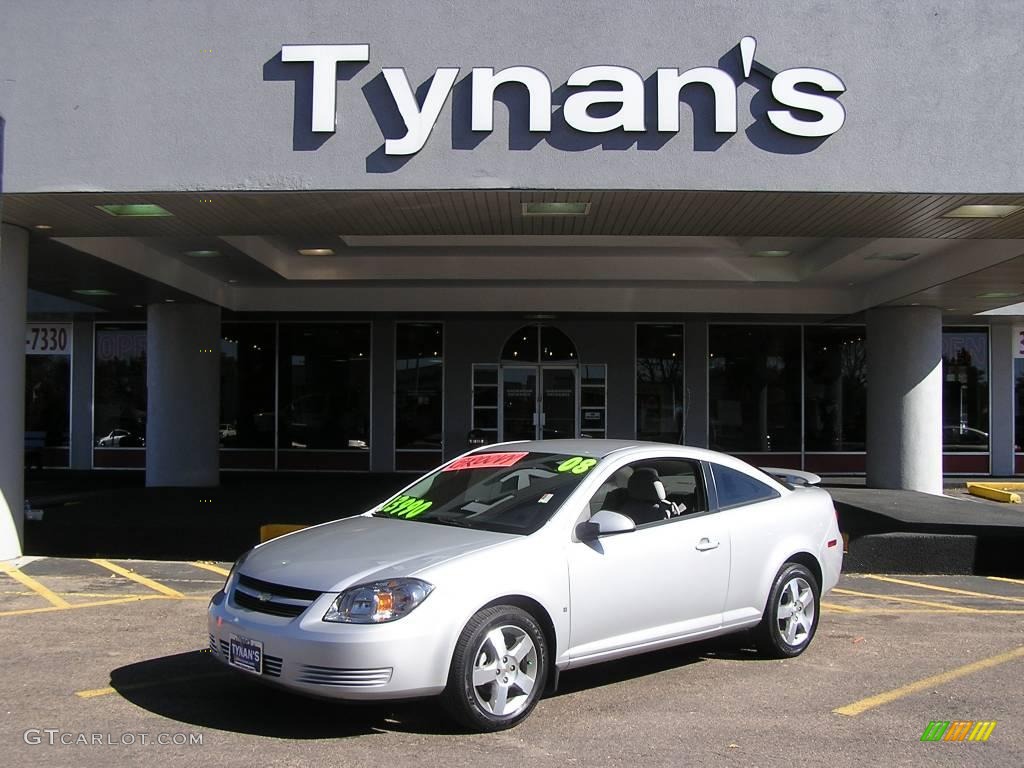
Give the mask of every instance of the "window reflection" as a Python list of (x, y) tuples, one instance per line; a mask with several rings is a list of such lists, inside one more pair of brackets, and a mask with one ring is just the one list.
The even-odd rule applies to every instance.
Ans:
[(1024, 447), (1024, 358), (1019, 358), (1014, 360), (1014, 375), (1016, 400), (1015, 419), (1015, 440), (1016, 450), (1019, 451)]
[(805, 330), (805, 448), (809, 451), (865, 451), (866, 402), (867, 382), (865, 329), (860, 327), (807, 326)]
[(366, 450), (369, 446), (370, 398), (370, 326), (367, 322), (311, 325), (282, 323), (280, 327), (279, 376), (279, 449), (349, 449)]
[(224, 323), (222, 327), (221, 350), (221, 368), (220, 446), (226, 448), (257, 448), (272, 449), (274, 444), (274, 388), (275, 326), (269, 323)]
[(442, 449), (443, 418), (443, 326), (439, 323), (398, 323), (396, 329), (396, 403), (395, 444), (397, 449)]
[(684, 325), (640, 324), (637, 328), (636, 346), (637, 350), (636, 371), (636, 430), (638, 439), (677, 443), (684, 442), (687, 401), (684, 380)]
[(146, 388), (146, 329), (144, 325), (112, 325), (102, 324), (95, 327), (94, 432), (97, 446), (108, 448), (145, 447), (147, 397)]
[(989, 447), (988, 356), (988, 330), (983, 328), (945, 328), (943, 332), (943, 450), (949, 452), (987, 452)]
[(737, 326), (715, 325), (709, 327), (709, 407), (711, 448), (729, 452), (799, 451), (801, 442), (800, 353), (800, 328), (784, 326)]

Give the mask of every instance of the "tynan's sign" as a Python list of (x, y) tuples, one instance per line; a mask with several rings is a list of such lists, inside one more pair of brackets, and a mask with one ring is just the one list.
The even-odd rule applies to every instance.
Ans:
[[(580, 132), (595, 134), (618, 130), (641, 133), (648, 130), (645, 117), (645, 85), (640, 73), (623, 66), (586, 66), (572, 73), (565, 84), (576, 90), (563, 102), (562, 117), (568, 126)], [(845, 110), (837, 97), (847, 90), (841, 78), (826, 70), (807, 67), (790, 68), (777, 73), (758, 65), (758, 71), (771, 79), (771, 95), (782, 109), (767, 110), (767, 118), (776, 129), (791, 136), (821, 138), (837, 133), (845, 121)], [(675, 68), (660, 68), (656, 71), (657, 131), (679, 132), (680, 90), (694, 84), (711, 88), (714, 98), (714, 132), (729, 135), (737, 132), (737, 83), (731, 74), (720, 68), (703, 66), (681, 72)], [(407, 130), (403, 137), (385, 139), (386, 155), (411, 155), (423, 148), (461, 71), (456, 67), (437, 68), (421, 105), (402, 68), (385, 68), (381, 71)], [(496, 71), (488, 66), (471, 69), (471, 130), (489, 133), (493, 128), (493, 104), (496, 87), (508, 83), (521, 84), (529, 93), (529, 131), (544, 133), (552, 131), (552, 84), (545, 73), (531, 66), (515, 66)], [(365, 44), (338, 45), (284, 45), (281, 51), (282, 62), (312, 62), (312, 132), (336, 132), (337, 63), (369, 61), (369, 46)], [(739, 46), (744, 79), (749, 78), (754, 64), (755, 38), (743, 37)], [(590, 111), (599, 104), (614, 113), (597, 116)], [(617, 90), (591, 88), (596, 84), (618, 84)]]

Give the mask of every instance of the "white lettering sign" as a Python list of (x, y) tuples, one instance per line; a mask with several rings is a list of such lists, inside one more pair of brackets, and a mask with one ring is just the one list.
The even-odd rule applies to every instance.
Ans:
[(25, 354), (30, 355), (70, 355), (72, 347), (72, 325), (68, 323), (29, 323), (26, 328)]
[[(641, 74), (622, 66), (587, 66), (572, 72), (565, 85), (574, 89), (562, 105), (562, 118), (571, 129), (590, 134), (621, 130), (633, 134), (648, 131), (645, 118), (645, 84)], [(768, 122), (782, 133), (805, 138), (823, 138), (838, 132), (845, 122), (845, 109), (837, 99), (847, 89), (840, 77), (828, 71), (804, 66), (775, 73), (758, 66), (758, 73), (770, 78), (772, 98), (783, 108), (767, 110)], [(411, 155), (423, 148), (446, 103), (461, 70), (455, 66), (436, 69), (421, 106), (403, 69), (386, 67), (381, 71), (407, 132), (400, 138), (386, 138), (384, 148), (386, 155)], [(737, 132), (737, 84), (732, 75), (720, 68), (704, 66), (683, 71), (673, 68), (658, 68), (655, 79), (658, 132), (680, 131), (680, 92), (693, 85), (710, 88), (714, 100), (714, 132), (729, 135)], [(545, 133), (552, 130), (552, 85), (546, 74), (530, 66), (514, 66), (496, 72), (490, 66), (471, 69), (471, 130), (479, 132), (493, 131), (494, 93), (499, 86), (512, 83), (526, 88), (529, 96), (529, 131)], [(313, 132), (335, 133), (337, 126), (337, 63), (370, 61), (368, 44), (343, 45), (284, 45), (281, 54), (282, 62), (311, 62), (313, 79), (311, 127)], [(739, 43), (743, 77), (750, 78), (755, 64), (756, 39), (746, 36)]]
[(1024, 326), (1014, 326), (1014, 359), (1020, 359), (1024, 358)]

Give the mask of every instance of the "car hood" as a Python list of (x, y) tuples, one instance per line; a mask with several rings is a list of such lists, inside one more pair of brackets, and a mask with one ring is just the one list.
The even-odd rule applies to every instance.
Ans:
[(516, 535), (394, 519), (358, 516), (321, 525), (273, 540), (252, 550), (238, 570), (245, 575), (272, 583), (327, 592), (340, 591), (354, 584), (382, 578), (408, 576), (451, 559), (520, 538)]

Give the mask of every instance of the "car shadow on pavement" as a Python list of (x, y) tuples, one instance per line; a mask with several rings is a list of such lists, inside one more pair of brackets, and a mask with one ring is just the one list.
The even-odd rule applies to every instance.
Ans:
[[(143, 709), (166, 718), (204, 728), (276, 738), (301, 739), (330, 739), (390, 732), (442, 735), (463, 733), (456, 725), (447, 719), (435, 700), (427, 699), (402, 702), (359, 703), (304, 697), (248, 678), (246, 673), (227, 669), (204, 649), (141, 661), (111, 670), (110, 687), (126, 700)], [(710, 658), (749, 659), (757, 657), (747, 649), (742, 638), (728, 637), (639, 655), (564, 673), (555, 696), (566, 695), (684, 667)]]
[(354, 703), (304, 697), (247, 678), (246, 673), (229, 670), (205, 649), (141, 661), (115, 669), (110, 672), (110, 686), (127, 701), (154, 714), (199, 727), (276, 738), (303, 739), (332, 739), (393, 731), (436, 734), (457, 733), (431, 701), (407, 702)]
[(554, 696), (564, 695), (644, 677), (687, 666), (710, 659), (755, 660), (759, 658), (746, 635), (736, 634), (645, 653), (613, 661), (604, 662), (563, 673), (560, 678), (558, 689)]

